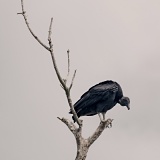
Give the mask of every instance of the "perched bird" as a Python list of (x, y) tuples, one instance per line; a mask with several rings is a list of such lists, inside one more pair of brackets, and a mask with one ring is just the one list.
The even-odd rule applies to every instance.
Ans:
[[(122, 106), (126, 106), (128, 109), (129, 111), (130, 107), (130, 100), (128, 97), (124, 97), (123, 94), (123, 92), (121, 86), (116, 82), (110, 80), (106, 80), (108, 81), (105, 81), (95, 85), (88, 90), (88, 91), (84, 93), (81, 97), (74, 105), (75, 112), (76, 112), (78, 117), (85, 116), (92, 116), (98, 114), (101, 121), (105, 121), (105, 115), (107, 111), (111, 109), (118, 103)], [(102, 120), (100, 113), (101, 115), (102, 113), (103, 118)], [(72, 114), (72, 110), (68, 113)], [(75, 123), (75, 120), (73, 116), (72, 116), (73, 119)]]

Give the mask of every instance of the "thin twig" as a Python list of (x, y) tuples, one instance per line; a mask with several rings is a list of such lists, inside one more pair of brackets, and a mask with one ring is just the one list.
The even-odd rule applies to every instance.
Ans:
[(51, 20), (48, 33), (48, 41), (51, 42), (52, 27), (53, 19), (53, 18), (52, 16)]
[(68, 65), (68, 70), (66, 80), (66, 84), (70, 73), (70, 50), (68, 48), (67, 53)]
[(75, 69), (72, 79), (69, 89), (70, 91), (73, 85), (74, 80), (76, 75), (76, 71)]
[(52, 32), (52, 28), (53, 18), (51, 18), (50, 26), (49, 27), (48, 35), (49, 47), (50, 45), (49, 50), (51, 54), (53, 65), (56, 72), (56, 74), (58, 78), (58, 79), (60, 82), (62, 86), (62, 88), (66, 89), (66, 86), (62, 78), (61, 77), (60, 73), (57, 66), (56, 61), (53, 50), (53, 45), (51, 37)]
[(21, 15), (25, 14), (21, 12), (22, 13), (16, 13), (19, 14), (23, 14)]
[(28, 20), (27, 21), (26, 11), (24, 11), (24, 4), (23, 0), (21, 0), (22, 12), (23, 13), (16, 13), (18, 14), (22, 14), (24, 18), (26, 24), (30, 32), (35, 39), (45, 48), (49, 51), (49, 47), (44, 44), (34, 33), (30, 27)]

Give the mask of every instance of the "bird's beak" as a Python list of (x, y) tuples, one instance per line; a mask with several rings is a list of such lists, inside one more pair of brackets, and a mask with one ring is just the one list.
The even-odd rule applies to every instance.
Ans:
[(129, 111), (130, 109), (130, 105), (129, 104), (126, 106)]

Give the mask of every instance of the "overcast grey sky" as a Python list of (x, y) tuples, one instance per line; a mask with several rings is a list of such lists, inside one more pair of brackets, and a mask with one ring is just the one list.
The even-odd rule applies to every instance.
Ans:
[[(131, 111), (118, 105), (106, 114), (108, 118), (114, 118), (113, 127), (104, 131), (102, 135), (93, 145), (89, 150), (87, 160), (107, 159), (114, 160), (121, 159), (128, 160), (160, 160), (160, 103), (159, 99), (160, 81), (160, 0), (64, 0), (24, 0), (29, 22), (33, 30), (42, 41), (47, 44), (47, 37), (50, 18), (54, 17), (53, 32), (54, 49), (58, 65), (63, 76), (66, 76), (66, 71), (67, 59), (66, 52), (69, 48), (71, 52), (71, 65), (72, 71), (77, 68), (77, 74), (72, 92), (72, 99), (75, 103), (81, 95), (91, 86), (104, 80), (111, 79), (120, 83), (126, 96), (130, 97), (131, 101)], [(30, 34), (21, 15), (15, 14), (21, 11), (20, 0), (9, 1), (1, 0), (0, 3), (0, 72), (0, 160), (51, 160), (55, 159), (60, 160), (70, 160), (75, 158), (76, 150), (76, 144), (73, 136), (65, 125), (59, 121), (56, 116), (72, 119), (68, 112), (69, 108), (63, 91), (60, 86), (54, 71), (49, 53), (37, 43)], [(93, 117), (83, 117), (84, 123), (84, 136), (87, 137), (93, 133), (99, 123), (98, 115)]]

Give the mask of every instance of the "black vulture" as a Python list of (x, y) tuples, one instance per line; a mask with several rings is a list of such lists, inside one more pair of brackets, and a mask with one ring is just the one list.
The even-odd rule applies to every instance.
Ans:
[[(105, 121), (105, 114), (108, 110), (112, 109), (118, 102), (121, 106), (125, 106), (129, 109), (128, 110), (130, 109), (129, 104), (130, 104), (130, 100), (128, 97), (124, 97), (123, 94), (123, 92), (121, 86), (116, 82), (110, 80), (106, 80), (108, 81), (105, 81), (95, 85), (82, 95), (80, 99), (74, 104), (74, 108), (76, 112), (78, 117), (85, 116), (92, 116), (98, 114), (100, 118), (101, 121)], [(103, 116), (103, 120), (101, 119), (100, 112)], [(73, 116), (72, 116), (73, 119), (75, 123), (75, 120)], [(72, 114), (71, 110), (69, 113)]]

